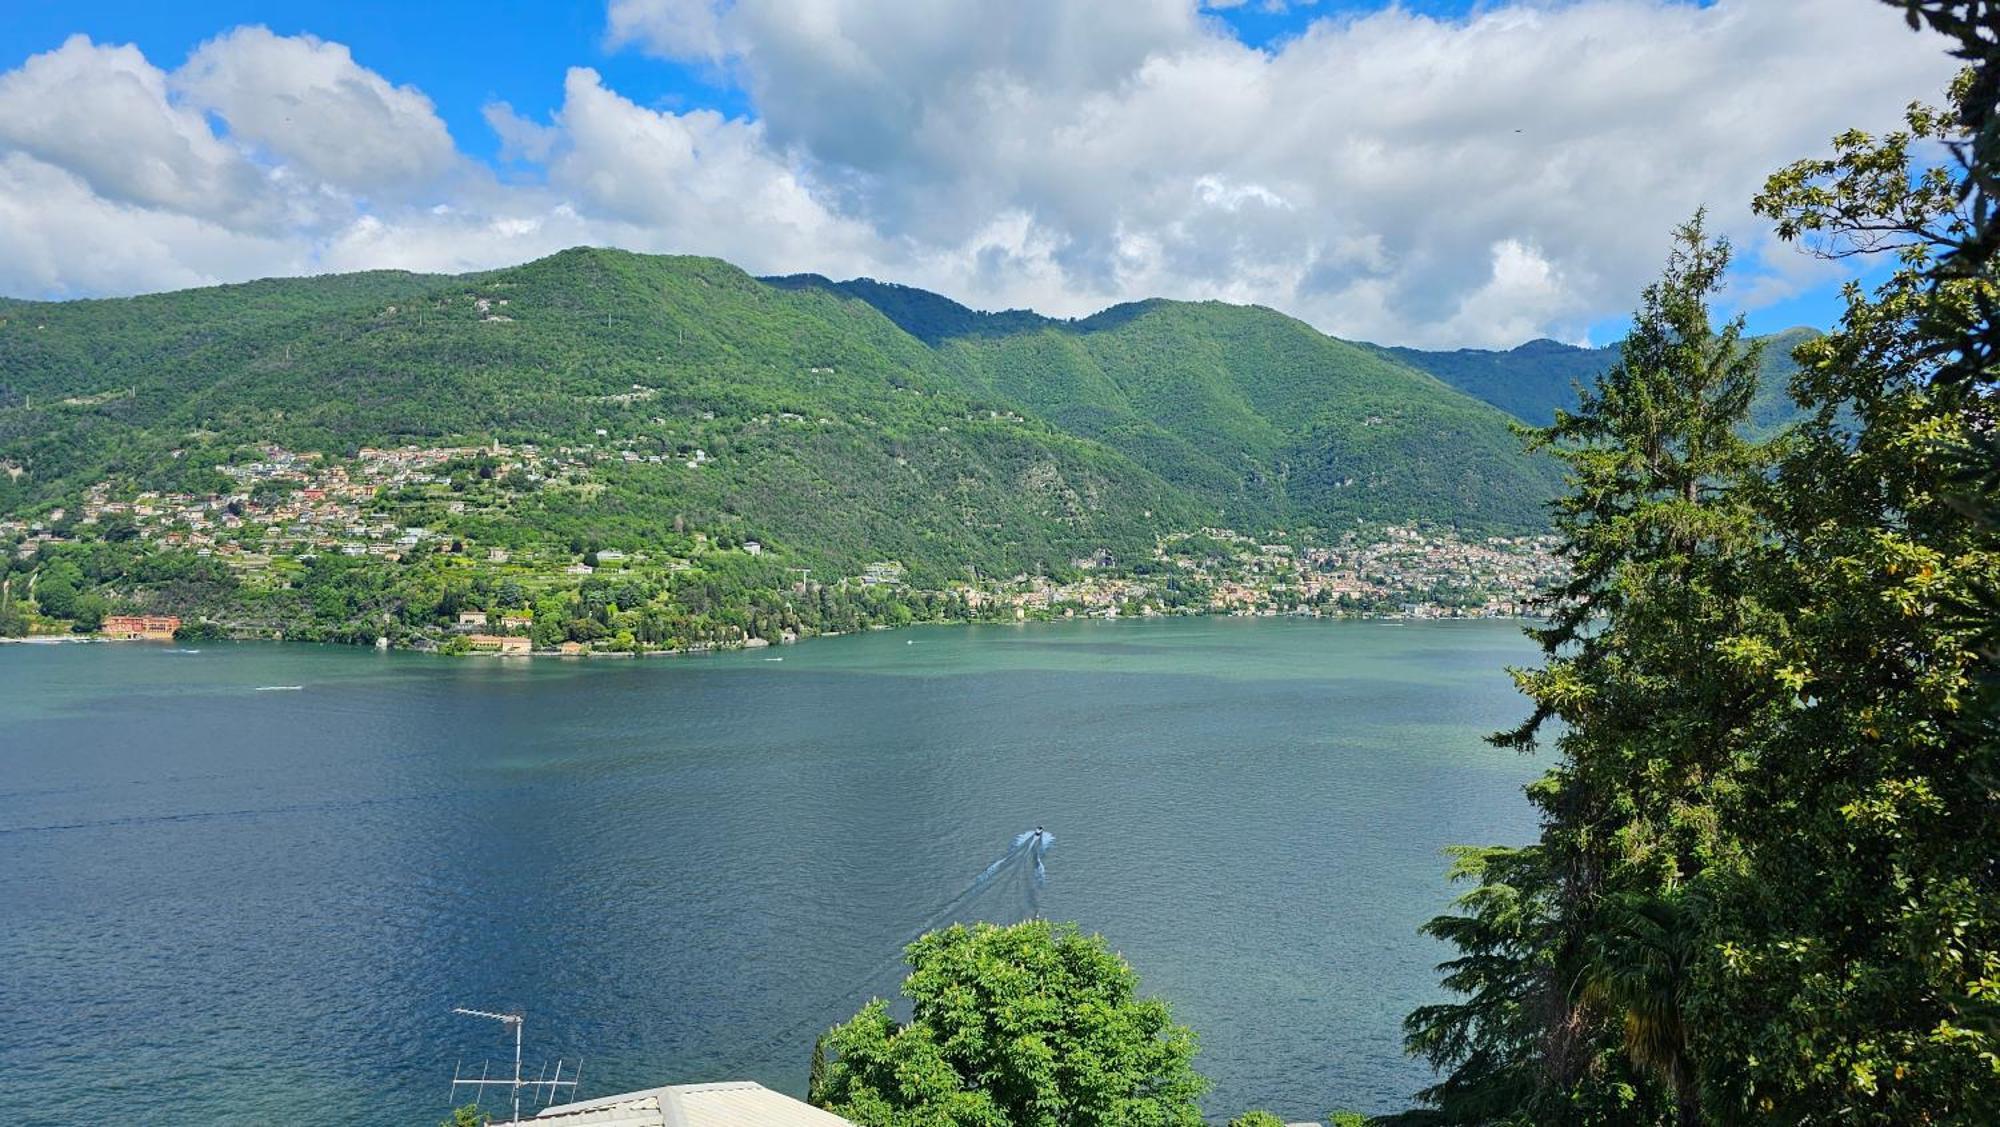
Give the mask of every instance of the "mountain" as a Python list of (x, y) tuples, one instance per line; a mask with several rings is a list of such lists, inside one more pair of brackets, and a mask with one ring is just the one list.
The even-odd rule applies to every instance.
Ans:
[(850, 571), (871, 560), (900, 559), (929, 577), (1038, 570), (1105, 546), (1123, 555), (1149, 552), (1156, 532), (1220, 523), (1252, 530), (1303, 525), (1337, 530), (1361, 521), (1422, 521), (1474, 530), (1534, 530), (1557, 480), (1552, 466), (1521, 453), (1503, 414), (1419, 370), (1266, 309), (1157, 301), (1121, 306), (1075, 323), (1021, 312), (986, 315), (910, 287), (808, 278), (758, 280), (719, 260), (575, 249), (517, 267), (455, 277), (388, 272), (266, 281), (134, 298), (0, 306), (0, 459), (26, 471), (12, 487), (15, 509), (51, 504), (102, 481), (155, 491), (185, 487), (261, 443), (349, 458), (364, 446), (490, 443), (585, 447), (611, 453), (589, 497), (524, 495), (509, 502), (509, 519), (545, 536), (636, 546), (673, 524), (761, 537), (812, 565)]
[[(1587, 386), (1618, 361), (1619, 345), (1588, 349), (1541, 338), (1506, 351), (1477, 350), (1431, 351), (1397, 347), (1378, 347), (1381, 354), (1434, 375), (1441, 380), (1532, 425), (1547, 425), (1558, 408), (1574, 408), (1577, 384)], [(1793, 328), (1758, 339), (1763, 345), (1758, 393), (1751, 406), (1749, 423), (1752, 433), (1765, 436), (1798, 417), (1798, 410), (1787, 395), (1788, 380), (1798, 367), (1791, 354), (1797, 346), (1820, 335), (1810, 328)]]
[(1262, 307), (1155, 300), (1119, 305), (1080, 321), (1062, 321), (1023, 311), (981, 314), (933, 293), (866, 280), (835, 283), (811, 275), (770, 280), (780, 285), (842, 293), (873, 306), (909, 333), (932, 344), (969, 392), (1015, 404), (1070, 432), (1101, 442), (1217, 508), (1225, 522), (1259, 526), (1423, 519), (1514, 530), (1537, 527), (1557, 481), (1552, 466), (1522, 457), (1518, 442), (1495, 413), (1373, 349), (1328, 337), (1299, 321)]

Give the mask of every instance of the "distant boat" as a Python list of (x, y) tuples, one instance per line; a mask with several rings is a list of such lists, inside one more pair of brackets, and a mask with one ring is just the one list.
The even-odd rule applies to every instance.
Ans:
[(300, 691), (304, 687), (301, 685), (270, 685), (256, 687), (255, 691), (261, 692), (274, 691)]
[(764, 659), (766, 662), (781, 662), (785, 659), (782, 657), (769, 657)]

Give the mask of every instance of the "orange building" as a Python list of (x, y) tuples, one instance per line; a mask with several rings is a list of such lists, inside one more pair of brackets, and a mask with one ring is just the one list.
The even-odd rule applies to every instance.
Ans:
[(104, 618), (99, 633), (108, 638), (126, 640), (142, 639), (147, 640), (171, 640), (182, 623), (178, 616), (111, 615)]
[(474, 634), (469, 636), (468, 641), (475, 650), (495, 650), (503, 656), (527, 655), (531, 653), (532, 647), (531, 639), (525, 636)]

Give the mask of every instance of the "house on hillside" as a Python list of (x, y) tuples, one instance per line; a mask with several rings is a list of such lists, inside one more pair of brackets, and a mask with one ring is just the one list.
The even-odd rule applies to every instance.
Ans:
[(532, 1122), (549, 1124), (553, 1127), (853, 1127), (851, 1121), (747, 1081), (661, 1087), (551, 1107), (541, 1112)]
[(482, 610), (461, 610), (458, 615), (458, 624), (462, 627), (484, 627), (488, 625), (488, 614)]

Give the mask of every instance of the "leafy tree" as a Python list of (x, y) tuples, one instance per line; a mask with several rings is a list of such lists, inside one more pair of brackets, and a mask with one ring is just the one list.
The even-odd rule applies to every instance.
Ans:
[(52, 563), (35, 578), (32, 587), (35, 601), (43, 614), (54, 618), (69, 619), (76, 616), (80, 586), (85, 582), (81, 570), (68, 560), (58, 560)]
[(866, 1127), (1161, 1127), (1202, 1123), (1196, 1103), (1207, 1083), (1191, 1066), (1196, 1047), (1193, 1032), (1173, 1023), (1165, 1002), (1136, 997), (1137, 975), (1097, 936), (1082, 936), (1074, 926), (1033, 920), (1012, 926), (956, 926), (928, 934), (908, 947), (911, 971), (902, 988), (914, 1007), (910, 1022), (897, 1024), (880, 998), (823, 1036), (823, 1064), (811, 1092), (812, 1102)]
[(1840, 330), (1807, 348), (1796, 394), (1813, 413), (1779, 472), (1768, 510), (1779, 544), (1766, 583), (1787, 627), (1757, 640), (1759, 675), (1788, 686), (1794, 705), (1763, 740), (1724, 813), (1742, 839), (1742, 864), (1718, 870), (1692, 1016), (1710, 1100), (1727, 1111), (1803, 1122), (1992, 1122), (2000, 1119), (2000, 816), (1992, 675), (1991, 617), (1982, 600), (2000, 584), (2000, 542), (1976, 492), (1978, 451), (1994, 422), (1992, 354), (1980, 368), (1966, 336), (2000, 295), (1979, 226), (1991, 226), (1990, 200), (1975, 196), (1963, 170), (1918, 167), (1913, 157), (1928, 142), (1965, 145), (1964, 123), (1995, 111), (1966, 104), (1978, 84), (1970, 73), (1955, 86), (1953, 111), (1912, 106), (1905, 130), (1879, 138), (1851, 132), (1836, 139), (1834, 159), (1799, 163), (1774, 176), (1757, 203), (1786, 236), (1811, 236), (1824, 254), (1892, 250), (1899, 267), (1872, 295), (1850, 285)]
[(1284, 1121), (1274, 1114), (1263, 1110), (1251, 1110), (1229, 1120), (1228, 1127), (1285, 1127)]
[(440, 1122), (439, 1127), (483, 1127), (491, 1122), (491, 1117), (475, 1104), (470, 1104), (455, 1108), (450, 1117)]

